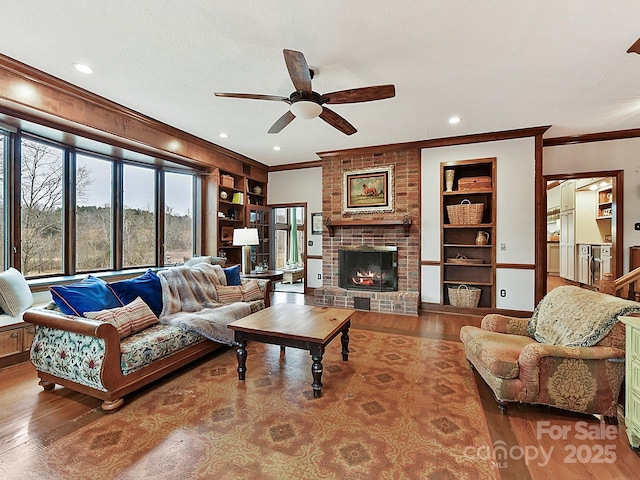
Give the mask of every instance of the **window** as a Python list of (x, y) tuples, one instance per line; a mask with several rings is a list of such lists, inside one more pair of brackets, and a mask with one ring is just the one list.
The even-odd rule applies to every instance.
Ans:
[(25, 276), (33, 276), (62, 273), (62, 226), (63, 160), (64, 153), (62, 149), (35, 140), (23, 139), (21, 143), (21, 253), (22, 271)]
[(110, 269), (112, 264), (111, 252), (112, 212), (112, 178), (113, 162), (85, 155), (78, 154), (76, 158), (76, 270), (81, 271), (96, 271)]
[(131, 165), (124, 165), (123, 174), (123, 186), (124, 218), (123, 231), (123, 267), (148, 266), (155, 266), (156, 235), (155, 188), (155, 170)]
[[(88, 139), (74, 137), (77, 145), (73, 146), (49, 139), (60, 136), (51, 129), (40, 129), (39, 133), (48, 137), (29, 134), (0, 124), (0, 228), (3, 232), (3, 240), (0, 244), (0, 272), (12, 265), (30, 279), (41, 277), (66, 276), (131, 268), (161, 267), (167, 264), (181, 264), (185, 257), (191, 257), (198, 242), (195, 236), (197, 219), (202, 217), (201, 206), (194, 201), (200, 187), (197, 171), (140, 153), (119, 149)], [(160, 254), (162, 244), (166, 252), (165, 259)]]
[(276, 261), (276, 267), (280, 268), (284, 267), (288, 260), (288, 230), (275, 229)]
[[(304, 247), (305, 238), (304, 233), (304, 223), (305, 211), (304, 207), (293, 207), (289, 208), (274, 208), (274, 216), (276, 223), (274, 227), (275, 231), (275, 242), (276, 268), (281, 268), (293, 265), (298, 265), (303, 263)], [(291, 233), (295, 229), (296, 233), (294, 238)]]
[(3, 234), (3, 240), (0, 244), (0, 268), (5, 271), (6, 267), (5, 248), (7, 242), (7, 233), (5, 229), (5, 221), (7, 213), (5, 200), (6, 196), (6, 185), (5, 181), (6, 177), (7, 157), (8, 153), (9, 137), (6, 133), (0, 131), (0, 229)]
[(193, 176), (183, 174), (166, 172), (165, 177), (165, 260), (164, 265), (181, 263), (186, 259), (191, 257), (193, 253), (193, 218), (192, 214), (193, 204)]

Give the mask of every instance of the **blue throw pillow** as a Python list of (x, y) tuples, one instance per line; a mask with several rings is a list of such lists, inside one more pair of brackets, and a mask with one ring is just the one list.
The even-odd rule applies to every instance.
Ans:
[(240, 272), (240, 265), (234, 265), (236, 266), (228, 267), (223, 269), (227, 280), (227, 286), (241, 285)]
[(138, 297), (141, 297), (144, 302), (148, 305), (156, 316), (159, 317), (163, 307), (161, 284), (158, 276), (149, 268), (146, 273), (137, 277), (120, 281), (108, 283), (107, 285), (119, 300), (125, 305), (129, 304)]
[(90, 275), (85, 279), (75, 284), (60, 286), (50, 286), (50, 290), (53, 299), (63, 313), (68, 315), (83, 316), (85, 312), (96, 311), (124, 306), (108, 287), (105, 281)]

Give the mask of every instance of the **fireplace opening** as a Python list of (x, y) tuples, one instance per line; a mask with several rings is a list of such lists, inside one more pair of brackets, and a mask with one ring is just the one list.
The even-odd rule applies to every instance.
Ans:
[(344, 247), (339, 250), (339, 286), (346, 289), (376, 291), (398, 291), (397, 259), (397, 247), (386, 246), (382, 247), (364, 246), (355, 246), (353, 247)]

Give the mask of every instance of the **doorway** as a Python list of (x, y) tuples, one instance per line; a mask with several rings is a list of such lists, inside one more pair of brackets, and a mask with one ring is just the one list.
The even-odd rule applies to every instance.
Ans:
[(275, 263), (274, 268), (284, 272), (282, 280), (274, 285), (274, 291), (301, 294), (305, 294), (306, 276), (306, 203), (304, 204), (290, 204), (273, 206), (272, 211), (273, 227), (272, 251), (271, 253)]
[(547, 259), (545, 267), (546, 292), (556, 287), (569, 284), (597, 290), (604, 273), (612, 273), (615, 279), (622, 275), (622, 252), (623, 238), (622, 223), (623, 199), (622, 191), (623, 171), (609, 171), (607, 172), (587, 172), (576, 174), (562, 174), (545, 176), (547, 217), (546, 231)]

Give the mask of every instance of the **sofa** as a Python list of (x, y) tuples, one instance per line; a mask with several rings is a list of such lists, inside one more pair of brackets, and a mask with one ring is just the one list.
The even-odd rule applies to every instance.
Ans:
[(124, 404), (124, 396), (209, 353), (233, 344), (233, 332), (225, 327), (230, 322), (268, 306), (270, 284), (269, 280), (241, 279), (238, 268), (227, 269), (208, 263), (198, 263), (192, 266), (181, 266), (155, 272), (148, 270), (144, 275), (119, 282), (108, 283), (90, 276), (78, 283), (62, 287), (50, 287), (53, 302), (43, 308), (30, 308), (24, 314), (24, 320), (35, 325), (35, 334), (30, 353), (31, 362), (35, 365), (42, 388), (50, 391), (57, 384), (102, 400), (101, 408), (107, 412), (115, 412)]
[(617, 404), (625, 369), (625, 327), (617, 320), (621, 316), (640, 311), (640, 304), (608, 295), (574, 286), (563, 286), (551, 290), (538, 304), (531, 318), (519, 318), (496, 314), (488, 314), (482, 319), (481, 327), (465, 326), (461, 328), (460, 337), (468, 360), (492, 390), (501, 411), (506, 414), (508, 402), (515, 402), (546, 405), (577, 412), (601, 415), (614, 424), (617, 419)]

